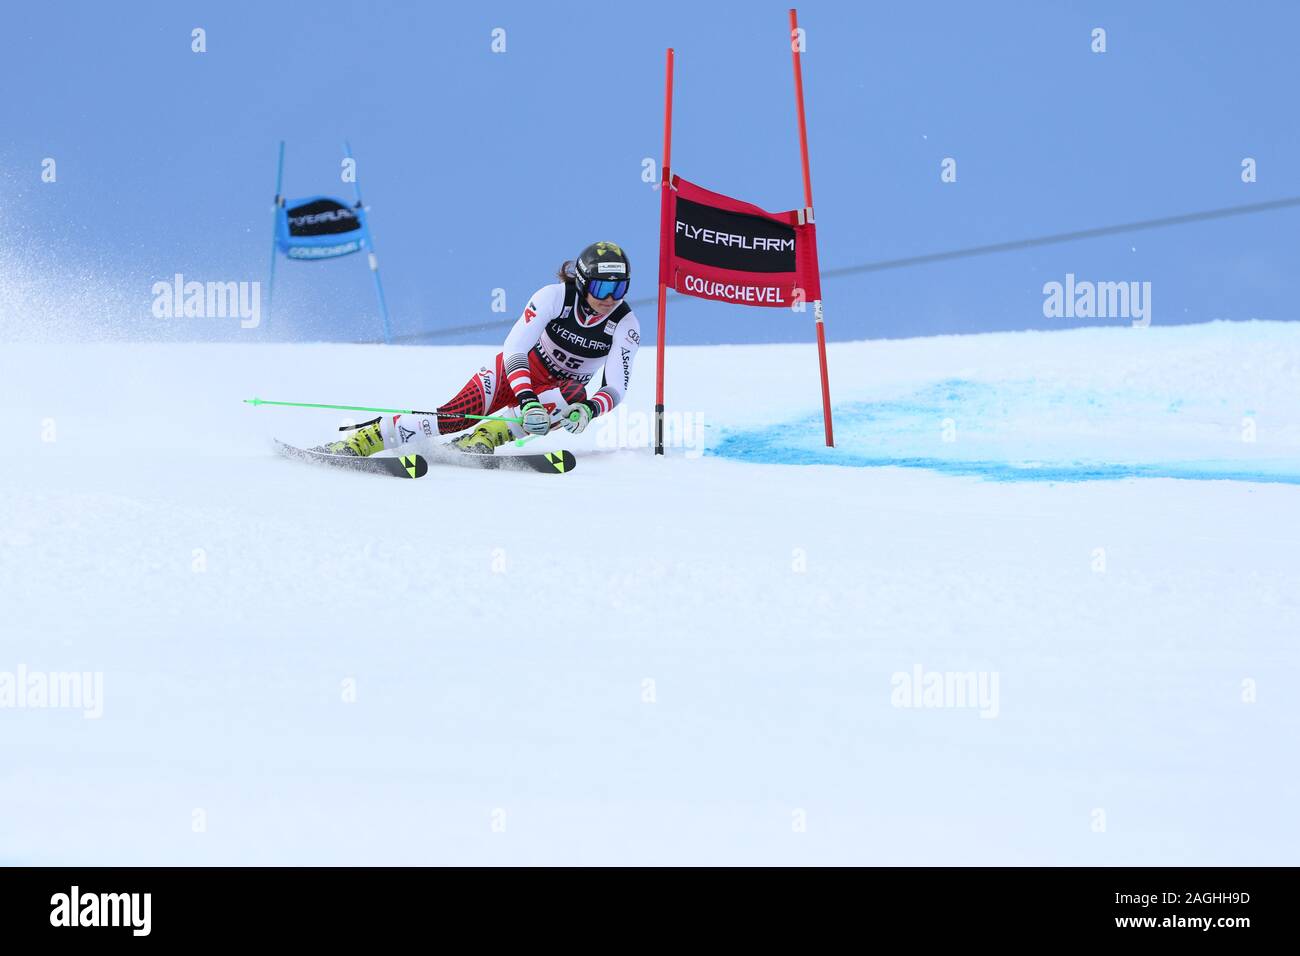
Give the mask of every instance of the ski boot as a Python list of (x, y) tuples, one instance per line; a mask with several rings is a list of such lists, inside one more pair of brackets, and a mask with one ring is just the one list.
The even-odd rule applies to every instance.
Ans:
[(478, 454), (493, 454), (496, 448), (512, 440), (512, 436), (508, 424), (502, 421), (491, 420), (482, 422), (471, 432), (448, 443), (463, 452)]
[(368, 457), (384, 449), (384, 444), (380, 429), (380, 419), (377, 418), (369, 422), (352, 427), (353, 434), (349, 437), (312, 449), (333, 454), (359, 457)]

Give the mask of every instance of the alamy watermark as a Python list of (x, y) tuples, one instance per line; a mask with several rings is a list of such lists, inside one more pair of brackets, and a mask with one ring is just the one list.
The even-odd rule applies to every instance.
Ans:
[(897, 708), (914, 709), (978, 709), (981, 719), (995, 719), (1000, 712), (999, 695), (999, 671), (927, 671), (917, 662), (911, 672), (895, 672), (891, 677), (891, 705)]
[(0, 709), (81, 709), (84, 719), (99, 719), (103, 713), (103, 672), (54, 672), (30, 671), (25, 664), (20, 663), (15, 672), (0, 671)]
[(74, 884), (67, 893), (57, 893), (50, 897), (51, 910), (49, 920), (52, 927), (121, 927), (131, 929), (133, 935), (139, 937), (150, 935), (152, 893), (103, 893), (83, 892), (79, 886)]
[(250, 329), (260, 326), (261, 283), (257, 281), (203, 282), (186, 280), (182, 273), (176, 273), (172, 282), (160, 281), (154, 283), (151, 290), (153, 296), (152, 313), (158, 319), (187, 318), (239, 318), (241, 328)]
[(1114, 318), (1131, 319), (1133, 327), (1146, 328), (1151, 322), (1151, 281), (1095, 282), (1087, 280), (1076, 280), (1074, 273), (1066, 273), (1065, 282), (1050, 281), (1044, 284), (1042, 290), (1044, 295), (1043, 314), (1045, 318)]
[[(603, 449), (626, 448), (645, 448), (651, 445), (654, 437), (655, 421), (652, 412), (632, 411), (621, 405), (608, 414), (598, 417), (593, 424), (597, 431), (597, 446)], [(664, 414), (664, 428), (663, 443), (666, 448), (683, 448), (687, 458), (699, 458), (704, 452), (704, 420), (702, 412), (666, 412)]]

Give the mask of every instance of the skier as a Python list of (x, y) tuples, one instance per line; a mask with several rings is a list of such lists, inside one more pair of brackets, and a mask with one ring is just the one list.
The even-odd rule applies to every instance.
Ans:
[[(354, 432), (349, 438), (326, 445), (321, 451), (365, 457), (384, 449), (395, 449), (419, 436), (449, 435), (476, 427), (448, 444), (469, 453), (491, 454), (504, 443), (527, 435), (543, 435), (560, 426), (573, 433), (581, 433), (595, 416), (609, 413), (625, 396), (639, 342), (639, 322), (625, 300), (630, 280), (630, 262), (621, 248), (612, 242), (598, 242), (584, 248), (576, 260), (566, 261), (557, 272), (559, 282), (544, 286), (534, 294), (508, 334), (493, 367), (483, 366), (454, 397), (436, 409), (437, 414), (402, 414), (381, 417), (349, 429)], [(466, 415), (494, 415), (522, 419), (521, 426), (498, 420), (477, 422)], [(600, 386), (588, 398), (585, 387), (600, 372)]]

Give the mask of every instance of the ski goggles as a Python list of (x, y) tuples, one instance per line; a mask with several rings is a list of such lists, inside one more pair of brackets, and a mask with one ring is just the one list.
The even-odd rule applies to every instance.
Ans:
[(629, 286), (629, 280), (594, 279), (588, 281), (586, 285), (586, 292), (598, 300), (602, 300), (607, 298), (622, 299), (626, 296)]

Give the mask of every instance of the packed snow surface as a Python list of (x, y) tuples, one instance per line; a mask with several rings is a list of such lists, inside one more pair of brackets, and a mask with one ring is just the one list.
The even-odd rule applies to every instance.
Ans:
[(0, 862), (49, 864), (440, 863), (1293, 864), (1298, 856), (1296, 742), (1300, 737), (1300, 326), (1281, 323), (1209, 324), (831, 344), (836, 448), (824, 447), (814, 346), (670, 347), (665, 359), (672, 446), (662, 459), (648, 451), (655, 358), (643, 349), (627, 404), (580, 436), (549, 436), (532, 447), (573, 449), (579, 467), (566, 477), (437, 467), (417, 482), (342, 472), (276, 457), (271, 436), (306, 445), (327, 440), (345, 413), (246, 406), (246, 398), (426, 409), (450, 396), (496, 349), (334, 345), (16, 344), (0, 347), (0, 754)]

